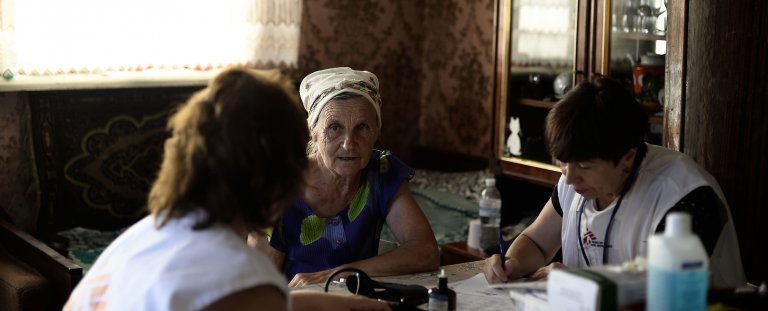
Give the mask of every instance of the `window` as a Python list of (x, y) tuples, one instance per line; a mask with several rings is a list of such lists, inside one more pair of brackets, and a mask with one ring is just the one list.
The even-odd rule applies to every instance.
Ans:
[(519, 0), (514, 2), (512, 28), (512, 38), (511, 57), (514, 65), (522, 67), (572, 67), (575, 36), (577, 2), (570, 0)]
[(42, 75), (123, 71), (132, 72), (169, 69), (188, 69), (203, 70), (219, 68), (233, 64), (247, 65), (256, 68), (295, 67), (297, 62), (302, 0), (197, 0), (0, 0), (0, 73), (8, 70), (18, 75)]

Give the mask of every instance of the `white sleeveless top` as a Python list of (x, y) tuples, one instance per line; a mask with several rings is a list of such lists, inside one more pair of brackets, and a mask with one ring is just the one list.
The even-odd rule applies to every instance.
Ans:
[(153, 216), (146, 217), (131, 227), (108, 246), (74, 290), (63, 310), (200, 310), (228, 295), (259, 285), (272, 285), (286, 294), (286, 303), (289, 303), (286, 281), (266, 256), (247, 246), (243, 238), (238, 237), (230, 228), (219, 225), (196, 231), (191, 229), (197, 216), (192, 215), (171, 221), (160, 229), (156, 229)]
[[(634, 260), (636, 256), (647, 257), (647, 240), (666, 214), (675, 204), (692, 191), (702, 186), (711, 186), (726, 208), (727, 218), (715, 246), (710, 262), (711, 279), (715, 287), (743, 285), (746, 281), (742, 266), (737, 238), (732, 218), (722, 191), (713, 177), (686, 155), (656, 145), (648, 145), (648, 151), (638, 171), (635, 182), (625, 195), (611, 225), (608, 244), (607, 263), (618, 264)], [(557, 186), (558, 195), (563, 213), (561, 241), (564, 265), (571, 267), (586, 267), (581, 245), (591, 265), (602, 265), (606, 231), (617, 200), (601, 211), (597, 210), (593, 199), (586, 199), (565, 183), (565, 179), (562, 175)], [(581, 216), (580, 233), (578, 220)], [(582, 203), (584, 208), (581, 214)]]

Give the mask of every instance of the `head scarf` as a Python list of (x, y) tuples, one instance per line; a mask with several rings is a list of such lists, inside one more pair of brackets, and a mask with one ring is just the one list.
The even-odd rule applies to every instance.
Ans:
[(378, 120), (378, 126), (381, 127), (381, 115), (380, 111), (381, 101), (379, 93), (379, 84), (378, 79), (374, 74), (367, 71), (360, 71), (354, 70), (348, 67), (339, 67), (317, 71), (308, 75), (302, 80), (300, 88), (300, 94), (304, 107), (308, 114), (307, 122), (310, 129), (314, 128), (318, 120), (320, 113), (323, 108), (331, 99), (340, 94), (345, 93), (353, 93), (361, 95), (371, 103), (375, 109)]

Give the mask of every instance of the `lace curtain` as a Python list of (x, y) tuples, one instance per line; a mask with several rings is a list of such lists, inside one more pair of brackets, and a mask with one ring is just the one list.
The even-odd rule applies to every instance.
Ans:
[(569, 0), (514, 0), (512, 31), (512, 60), (515, 66), (573, 67), (573, 56), (575, 36), (577, 1)]
[(302, 0), (195, 0), (0, 0), (0, 73), (9, 70), (15, 74), (39, 75), (75, 73), (97, 73), (107, 71), (144, 71), (150, 69), (185, 69), (206, 70), (234, 64), (248, 65), (257, 68), (291, 68), (297, 65)]

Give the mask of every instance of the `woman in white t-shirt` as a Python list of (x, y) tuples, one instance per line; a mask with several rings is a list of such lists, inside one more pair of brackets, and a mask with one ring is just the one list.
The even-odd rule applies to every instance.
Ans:
[[(563, 173), (550, 199), (545, 205), (536, 220), (515, 239), (506, 253), (504, 263), (498, 254), (486, 259), (484, 272), (488, 282), (502, 282), (527, 276), (533, 279), (545, 278), (551, 269), (625, 263), (638, 257), (647, 257), (646, 243), (649, 236), (664, 229), (665, 216), (672, 211), (684, 211), (691, 214), (693, 231), (700, 237), (709, 255), (712, 284), (716, 287), (743, 285), (745, 281), (735, 229), (725, 198), (714, 178), (687, 156), (678, 152), (645, 143), (644, 139), (648, 129), (648, 116), (629, 92), (615, 81), (605, 78), (600, 78), (593, 82), (584, 81), (568, 93), (549, 113), (546, 119), (545, 134), (550, 152), (557, 161)], [(562, 250), (563, 262), (551, 262), (558, 251)]]
[(313, 292), (289, 292), (284, 278), (265, 255), (247, 246), (245, 240), (248, 233), (262, 231), (273, 224), (300, 188), (307, 165), (305, 150), (309, 136), (302, 111), (286, 79), (278, 74), (258, 74), (246, 69), (233, 68), (220, 73), (206, 88), (193, 95), (169, 120), (168, 128), (172, 133), (165, 143), (163, 163), (148, 199), (150, 215), (132, 226), (112, 243), (100, 256), (72, 293), (64, 310), (278, 310), (294, 309), (329, 310), (389, 310), (386, 304), (359, 296), (344, 296)]

